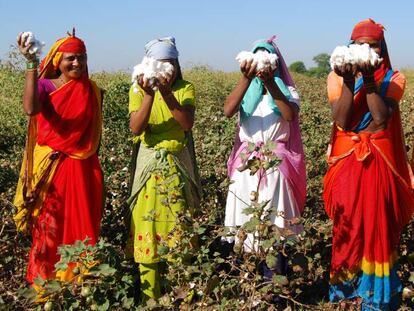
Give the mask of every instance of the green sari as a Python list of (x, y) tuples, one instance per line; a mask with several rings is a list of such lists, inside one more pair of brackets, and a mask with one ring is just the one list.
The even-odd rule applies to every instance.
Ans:
[[(139, 136), (134, 138), (134, 143), (139, 144), (139, 150), (134, 161), (135, 167), (133, 174), (131, 195), (128, 201), (131, 211), (130, 235), (127, 244), (127, 253), (134, 257), (135, 262), (146, 264), (158, 263), (159, 259), (157, 248), (160, 243), (171, 246), (179, 239), (181, 228), (177, 228), (177, 214), (186, 211), (192, 213), (200, 202), (199, 185), (191, 134), (185, 132), (173, 117), (162, 97), (158, 90), (155, 94), (147, 129)], [(195, 98), (193, 85), (185, 80), (177, 80), (173, 87), (173, 93), (180, 105), (194, 105)], [(144, 96), (143, 90), (139, 89), (136, 94), (131, 87), (129, 109), (130, 113), (139, 109)]]

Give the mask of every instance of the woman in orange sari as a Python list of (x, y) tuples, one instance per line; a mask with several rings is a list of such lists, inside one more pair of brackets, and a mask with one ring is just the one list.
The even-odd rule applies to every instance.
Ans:
[(328, 77), (328, 95), (334, 122), (332, 138), (328, 154), (329, 168), (324, 180), (324, 198), (326, 211), (333, 221), (333, 239), (330, 284), (330, 301), (357, 298), (363, 310), (386, 310), (398, 308), (402, 286), (397, 274), (397, 251), (400, 235), (403, 228), (410, 220), (414, 209), (414, 198), (411, 185), (411, 172), (407, 159), (401, 125), (399, 103), (405, 87), (405, 77), (400, 73), (392, 69), (384, 37), (384, 27), (370, 19), (359, 23), (354, 27), (350, 43), (359, 44), (367, 43), (384, 60), (373, 65), (367, 64), (355, 66), (349, 64), (342, 67), (335, 67)]
[(97, 153), (100, 141), (102, 124), (101, 109), (102, 98), (100, 89), (88, 77), (86, 48), (83, 41), (73, 35), (58, 40), (52, 47), (40, 65), (38, 74), (38, 62), (35, 54), (29, 52), (30, 44), (26, 46), (21, 34), (18, 37), (19, 49), (27, 60), (23, 100), (24, 111), (30, 116), (28, 134), (23, 162), (14, 202), (17, 209), (15, 220), (18, 230), (32, 234), (32, 241), (26, 279), (31, 285), (38, 276), (44, 279), (58, 278), (67, 280), (74, 276), (69, 270), (56, 276), (54, 264), (61, 258), (57, 252), (59, 244), (72, 244), (76, 241), (89, 238), (89, 243), (96, 243), (99, 234), (101, 214), (103, 202), (103, 176)]

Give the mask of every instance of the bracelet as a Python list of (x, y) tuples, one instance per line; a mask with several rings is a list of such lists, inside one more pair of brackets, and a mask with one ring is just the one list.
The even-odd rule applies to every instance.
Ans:
[(366, 82), (365, 87), (367, 93), (377, 92), (377, 85), (374, 83), (367, 83)]
[(375, 87), (376, 89), (377, 86), (375, 82), (367, 82), (365, 83), (364, 84), (364, 85), (366, 88), (371, 87)]
[(374, 79), (374, 75), (363, 75), (363, 79), (365, 80), (366, 79)]
[(37, 60), (33, 61), (30, 61), (26, 63), (26, 69), (29, 70), (37, 70), (39, 64)]

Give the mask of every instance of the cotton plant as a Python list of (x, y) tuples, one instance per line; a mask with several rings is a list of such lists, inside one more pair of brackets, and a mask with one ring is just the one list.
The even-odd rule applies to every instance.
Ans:
[(382, 61), (383, 60), (379, 56), (367, 43), (361, 45), (357, 44), (352, 44), (348, 46), (339, 46), (335, 48), (331, 55), (330, 60), (330, 65), (333, 70), (335, 66), (340, 67), (346, 64), (361, 66), (367, 63), (374, 65)]
[(256, 70), (259, 71), (267, 67), (269, 67), (273, 70), (275, 70), (277, 66), (277, 60), (278, 58), (276, 54), (270, 53), (267, 51), (260, 50), (255, 53), (254, 53), (247, 51), (242, 51), (237, 55), (235, 59), (240, 63), (244, 61), (248, 61), (253, 60), (253, 64), (256, 64)]
[(29, 49), (29, 53), (31, 54), (35, 54), (38, 56), (40, 56), (42, 52), (43, 47), (45, 44), (45, 43), (38, 40), (37, 40), (35, 36), (32, 32), (28, 31), (29, 32), (23, 32), (21, 36), (22, 41), (24, 42), (24, 46), (27, 46), (32, 43), (32, 45)]
[(134, 92), (137, 93), (138, 91), (138, 80), (142, 75), (144, 83), (148, 84), (155, 92), (159, 88), (155, 85), (158, 78), (167, 78), (172, 76), (174, 70), (174, 66), (167, 62), (162, 62), (150, 57), (145, 56), (140, 64), (134, 66), (132, 76), (132, 80), (134, 88)]

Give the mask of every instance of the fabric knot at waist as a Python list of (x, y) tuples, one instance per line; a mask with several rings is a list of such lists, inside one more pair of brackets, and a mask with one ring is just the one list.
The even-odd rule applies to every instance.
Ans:
[(330, 154), (328, 154), (328, 163), (332, 164), (343, 158), (348, 156), (353, 153), (354, 153), (358, 161), (364, 161), (371, 154), (371, 150), (372, 146), (377, 144), (382, 145), (389, 141), (388, 131), (381, 131), (376, 133), (364, 132), (357, 133), (345, 131), (338, 131), (334, 139), (333, 144), (331, 147)]

